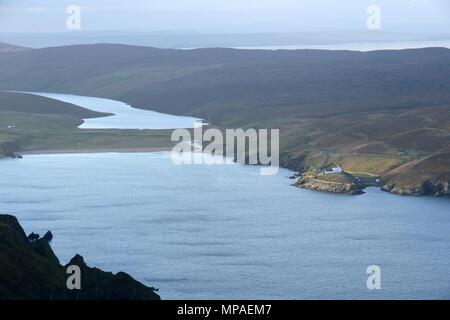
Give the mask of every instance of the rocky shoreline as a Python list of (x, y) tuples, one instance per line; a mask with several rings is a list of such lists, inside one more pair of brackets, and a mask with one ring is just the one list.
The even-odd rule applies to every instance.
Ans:
[[(450, 197), (450, 182), (444, 183), (427, 180), (422, 183), (420, 187), (413, 188), (409, 188), (398, 186), (394, 183), (392, 184), (378, 185), (382, 191), (388, 192), (392, 194), (404, 196), (425, 196), (446, 197)], [(301, 175), (296, 182), (291, 186), (317, 191), (335, 193), (355, 195), (366, 193), (362, 190), (369, 186), (375, 186), (372, 184), (367, 185), (364, 182), (348, 184), (349, 183), (325, 182), (309, 179)]]
[(429, 180), (425, 180), (419, 188), (404, 188), (400, 187), (395, 184), (391, 184), (382, 186), (381, 189), (382, 190), (393, 194), (405, 196), (427, 196), (446, 197), (450, 197), (450, 191), (449, 182), (445, 183), (438, 182), (434, 182)]
[[(42, 238), (36, 234), (32, 233), (27, 237), (16, 218), (10, 215), (0, 215), (0, 300), (160, 300), (155, 288), (148, 287), (134, 279), (123, 271), (116, 274), (87, 266), (82, 256), (76, 254), (66, 266), (61, 265), (49, 243), (54, 236), (48, 231)], [(67, 273), (68, 267), (74, 265), (79, 267), (81, 278), (81, 289), (68, 289), (67, 281), (70, 274)]]
[(22, 159), (23, 157), (23, 156), (17, 153), (9, 152), (1, 154), (0, 153), (0, 158), (5, 158), (18, 159)]
[(0, 158), (6, 158), (19, 159), (23, 157), (17, 153), (19, 151), (19, 147), (17, 143), (13, 141), (6, 141), (1, 143), (0, 144)]
[(364, 194), (363, 188), (364, 190), (365, 186), (363, 185), (352, 183), (354, 184), (349, 184), (329, 182), (326, 183), (314, 181), (309, 181), (307, 179), (300, 177), (298, 181), (292, 185), (294, 186), (307, 189), (317, 191), (335, 193), (354, 195)]
[[(369, 186), (379, 186), (381, 190), (397, 195), (408, 196), (425, 196), (450, 197), (450, 181), (445, 183), (428, 180), (424, 181), (419, 187), (411, 188), (400, 186), (395, 183), (387, 184), (376, 183), (376, 184), (371, 183), (367, 184), (366, 181), (347, 183), (312, 181), (304, 176), (304, 174), (300, 173), (290, 177), (293, 179), (299, 179), (291, 186), (323, 192), (357, 195), (365, 193), (363, 190)], [(148, 148), (150, 149), (101, 150), (68, 150), (46, 151), (34, 151), (26, 152), (26, 154), (41, 154), (74, 153), (90, 153), (113, 152), (148, 152), (167, 151), (167, 148)], [(24, 157), (17, 152), (17, 146), (9, 144), (5, 146), (0, 144), (0, 158), (22, 159)], [(292, 170), (298, 170), (299, 167), (297, 162), (289, 163), (282, 163), (282, 167)]]

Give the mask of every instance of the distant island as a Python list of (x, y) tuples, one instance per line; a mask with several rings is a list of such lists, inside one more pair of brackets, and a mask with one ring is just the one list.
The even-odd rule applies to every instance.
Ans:
[[(136, 107), (167, 113), (201, 118), (220, 130), (227, 128), (280, 128), (280, 161), (282, 166), (298, 172), (296, 186), (317, 190), (358, 194), (368, 185), (376, 185), (393, 194), (449, 196), (450, 166), (450, 49), (441, 48), (372, 51), (366, 52), (314, 50), (240, 50), (220, 48), (210, 49), (180, 50), (110, 44), (96, 44), (9, 51), (0, 51), (0, 81), (4, 90), (13, 90), (67, 93), (116, 99)], [(77, 128), (83, 118), (102, 116), (89, 110), (45, 98), (0, 91), (0, 153), (5, 155), (23, 152), (72, 150), (148, 150), (152, 148), (170, 149), (170, 130), (81, 130)], [(346, 174), (322, 175), (323, 171), (338, 164)]]
[[(42, 238), (33, 233), (27, 237), (16, 218), (10, 215), (0, 215), (0, 300), (157, 300), (161, 299), (154, 288), (150, 288), (135, 280), (129, 275), (123, 272), (115, 274), (87, 266), (82, 256), (76, 254), (67, 265), (63, 266), (55, 255), (49, 244), (53, 236), (49, 231)], [(68, 290), (66, 283), (69, 276), (66, 272), (69, 265), (75, 265), (79, 267), (81, 272), (81, 289)]]

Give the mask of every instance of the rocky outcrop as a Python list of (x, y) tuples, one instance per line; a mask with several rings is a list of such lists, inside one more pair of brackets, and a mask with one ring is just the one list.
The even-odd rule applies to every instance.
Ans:
[(450, 182), (436, 182), (429, 180), (427, 180), (422, 183), (420, 187), (411, 187), (399, 186), (395, 184), (389, 184), (382, 186), (382, 190), (395, 194), (399, 195), (410, 196), (420, 196), (429, 195), (441, 197), (450, 197), (450, 187), (449, 189)]
[(52, 235), (51, 231), (47, 231), (47, 233), (43, 236), (43, 240), (44, 240), (48, 242), (52, 242), (51, 241), (53, 238), (53, 233)]
[[(159, 296), (155, 293), (156, 289), (148, 287), (137, 281), (127, 274), (122, 272), (115, 274), (95, 268), (88, 267), (80, 255), (76, 255), (66, 266), (62, 266), (48, 243), (53, 237), (49, 232), (42, 238), (35, 234), (28, 238), (15, 217), (10, 215), (0, 215), (0, 300), (129, 300), (160, 300)], [(81, 289), (68, 290), (66, 282), (69, 275), (65, 272), (69, 265), (79, 265), (81, 272)]]
[(16, 159), (17, 158), (22, 158), (22, 156), (16, 153), (19, 151), (19, 147), (16, 141), (4, 141), (0, 143), (0, 158), (5, 157)]
[(322, 182), (315, 180), (310, 180), (301, 176), (299, 179), (293, 186), (318, 191), (336, 193), (347, 194), (354, 195), (363, 194), (364, 185), (359, 184), (355, 183), (349, 184), (333, 182)]
[(65, 267), (66, 268), (72, 265), (76, 265), (80, 267), (82, 288), (81, 290), (75, 290), (77, 295), (77, 299), (88, 300), (96, 300), (100, 299), (105, 300), (131, 300), (139, 299), (152, 300), (159, 299), (159, 296), (154, 292), (156, 289), (147, 287), (135, 280), (129, 275), (123, 272), (114, 273), (101, 271), (100, 269), (88, 267), (84, 261), (83, 257), (77, 254), (71, 260)]
[(14, 159), (22, 159), (23, 157), (22, 155), (10, 152), (6, 152), (8, 153), (3, 153), (3, 157)]

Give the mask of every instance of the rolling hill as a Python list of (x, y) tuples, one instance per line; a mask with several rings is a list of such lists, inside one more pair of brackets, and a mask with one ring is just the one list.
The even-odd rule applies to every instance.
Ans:
[(111, 115), (108, 114), (97, 112), (71, 104), (58, 101), (57, 100), (49, 99), (40, 96), (11, 92), (0, 92), (0, 112), (17, 112), (37, 114), (56, 114), (75, 117), (81, 119), (92, 118)]
[[(286, 51), (242, 50), (217, 48), (188, 50), (161, 49), (111, 44), (79, 45), (0, 53), (0, 81), (2, 89), (13, 90), (57, 92), (106, 97), (123, 101), (136, 107), (174, 114), (201, 117), (220, 129), (242, 127), (279, 128), (281, 137), (281, 158), (283, 166), (300, 171), (323, 167), (339, 162), (346, 171), (364, 175), (375, 175), (404, 194), (430, 193), (427, 185), (442, 185), (447, 191), (450, 159), (445, 149), (450, 143), (450, 50), (441, 48), (362, 52), (344, 51), (305, 50)], [(408, 164), (420, 170), (410, 170)]]
[(75, 151), (121, 151), (134, 150), (148, 151), (168, 149), (172, 146), (170, 139), (170, 131), (166, 130), (151, 131), (147, 130), (82, 130), (77, 127), (83, 123), (83, 119), (110, 115), (109, 114), (96, 112), (71, 104), (39, 96), (24, 93), (4, 92), (0, 91), (0, 157), (4, 154), (13, 156), (17, 152), (24, 152)]
[(0, 42), (0, 52), (14, 52), (21, 51), (30, 50), (30, 48), (27, 48), (13, 45), (5, 43)]

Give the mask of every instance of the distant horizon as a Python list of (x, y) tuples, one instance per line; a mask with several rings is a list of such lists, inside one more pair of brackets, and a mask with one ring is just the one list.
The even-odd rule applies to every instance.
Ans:
[(433, 32), (401, 31), (372, 30), (362, 29), (334, 30), (322, 31), (318, 30), (314, 31), (268, 31), (248, 32), (244, 31), (240, 32), (211, 32), (191, 30), (166, 30), (162, 29), (148, 30), (116, 29), (118, 30), (99, 29), (97, 30), (69, 30), (49, 32), (50, 31), (4, 31), (0, 30), (0, 34), (18, 34), (22, 35), (35, 34), (41, 35), (48, 34), (66, 34), (78, 35), (90, 33), (104, 33), (115, 34), (119, 33), (130, 34), (151, 34), (162, 35), (166, 34), (173, 35), (240, 35), (271, 34), (331, 34), (354, 33), (379, 34), (413, 35), (429, 36), (434, 35), (440, 35), (450, 36), (450, 30), (445, 30)]
[[(198, 32), (162, 31), (143, 32), (135, 31), (104, 31), (80, 31), (44, 33), (39, 32), (33, 33), (18, 33), (0, 32), (0, 42), (22, 47), (39, 48), (69, 45), (104, 43), (114, 43), (127, 45), (146, 46), (161, 48), (186, 49), (215, 47), (238, 48), (251, 48), (274, 49), (266, 47), (278, 47), (282, 49), (294, 49), (289, 46), (306, 46), (306, 49), (320, 49), (324, 46), (354, 43), (372, 43), (415, 42), (450, 41), (450, 33), (405, 33), (381, 31), (344, 31), (322, 32), (294, 32), (240, 33), (202, 33)], [(387, 50), (392, 46), (386, 46)], [(349, 50), (359, 50), (355, 48)]]

